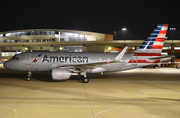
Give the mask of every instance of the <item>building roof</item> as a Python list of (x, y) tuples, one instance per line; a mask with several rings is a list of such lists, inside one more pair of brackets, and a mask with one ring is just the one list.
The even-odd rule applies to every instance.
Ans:
[[(14, 30), (10, 31), (0, 32), (0, 34), (11, 33), (16, 32), (20, 32), (24, 31), (28, 32), (35, 31), (51, 31), (64, 32), (78, 33), (81, 34), (88, 35), (92, 33), (96, 33), (98, 32), (94, 32), (86, 31), (74, 30), (60, 29), (24, 29), (20, 30)], [(98, 33), (99, 34), (104, 34), (102, 33)]]

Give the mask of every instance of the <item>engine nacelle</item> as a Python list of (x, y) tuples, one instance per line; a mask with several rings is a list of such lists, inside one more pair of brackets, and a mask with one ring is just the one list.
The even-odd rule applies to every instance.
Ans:
[(51, 72), (52, 76), (52, 79), (55, 80), (66, 80), (70, 78), (71, 74), (69, 70), (61, 69), (52, 69), (52, 74)]

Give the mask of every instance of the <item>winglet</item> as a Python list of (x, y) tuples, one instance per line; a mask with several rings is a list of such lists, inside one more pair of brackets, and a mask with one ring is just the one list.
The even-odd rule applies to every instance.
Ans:
[(119, 62), (123, 57), (128, 47), (127, 45), (119, 54), (115, 59), (114, 61), (118, 62), (117, 61)]

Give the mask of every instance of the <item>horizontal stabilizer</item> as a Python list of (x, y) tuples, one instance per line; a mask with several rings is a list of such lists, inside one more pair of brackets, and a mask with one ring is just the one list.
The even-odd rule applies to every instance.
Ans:
[(146, 60), (153, 61), (158, 60), (166, 58), (176, 57), (172, 55), (167, 55), (169, 56), (165, 56), (157, 57), (149, 58)]

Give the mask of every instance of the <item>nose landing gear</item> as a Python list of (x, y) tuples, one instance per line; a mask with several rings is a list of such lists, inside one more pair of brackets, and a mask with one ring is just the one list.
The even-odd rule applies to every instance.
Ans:
[(84, 72), (82, 72), (81, 75), (81, 81), (82, 79), (84, 83), (88, 83), (89, 81), (88, 77), (87, 79), (86, 71)]
[(30, 72), (28, 72), (27, 78), (28, 76), (27, 81), (31, 81), (32, 75), (32, 73)]

